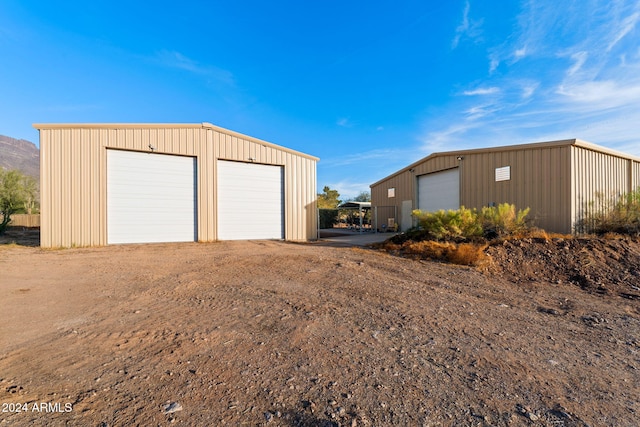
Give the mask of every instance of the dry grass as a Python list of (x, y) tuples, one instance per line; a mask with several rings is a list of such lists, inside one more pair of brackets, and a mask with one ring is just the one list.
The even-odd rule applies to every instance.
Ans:
[(0, 250), (15, 248), (19, 246), (15, 241), (13, 241), (9, 242), (0, 244)]
[(389, 251), (401, 253), (406, 256), (443, 261), (461, 265), (479, 266), (485, 262), (488, 258), (484, 252), (488, 245), (485, 243), (481, 244), (475, 243), (463, 243), (443, 242), (428, 240), (418, 242), (408, 241), (401, 245), (390, 243), (380, 246), (380, 248)]
[(487, 244), (463, 243), (462, 244), (458, 244), (456, 248), (448, 254), (448, 260), (454, 264), (478, 266), (483, 264), (487, 261), (487, 256), (484, 252), (488, 245)]
[(424, 241), (416, 242), (410, 241), (403, 245), (403, 252), (407, 254), (416, 255), (427, 258), (438, 259), (446, 259), (447, 255), (455, 245), (452, 243), (426, 240)]
[(374, 245), (375, 248), (399, 255), (413, 258), (430, 259), (461, 265), (476, 266), (484, 266), (490, 259), (485, 250), (492, 245), (498, 245), (506, 241), (524, 240), (529, 239), (550, 242), (555, 239), (569, 240), (576, 237), (572, 235), (548, 232), (542, 229), (531, 228), (526, 230), (520, 230), (511, 234), (491, 240), (480, 238), (470, 242), (456, 242), (424, 239), (419, 241), (407, 240), (401, 243), (396, 243), (390, 240)]
[(575, 238), (575, 236), (568, 234), (564, 234), (552, 232), (548, 232), (542, 229), (532, 228), (533, 229), (524, 230), (502, 237), (491, 242), (491, 244), (498, 244), (507, 241), (530, 239), (543, 240), (548, 242), (554, 239), (562, 239), (566, 240)]

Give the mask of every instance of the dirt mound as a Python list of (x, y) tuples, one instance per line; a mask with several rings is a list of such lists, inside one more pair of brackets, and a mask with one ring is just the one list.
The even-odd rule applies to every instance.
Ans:
[(545, 232), (533, 232), (526, 238), (505, 238), (488, 241), (482, 238), (469, 241), (444, 241), (422, 240), (423, 235), (399, 235), (374, 246), (394, 255), (414, 259), (442, 260), (464, 265), (476, 265), (492, 276), (499, 276), (513, 283), (523, 283), (534, 282), (554, 284), (573, 284), (590, 293), (617, 296), (632, 300), (640, 300), (640, 239), (626, 236), (612, 234), (605, 237), (549, 237)]
[(594, 238), (556, 238), (552, 239), (532, 238), (516, 240), (506, 240), (490, 245), (485, 252), (493, 260), (487, 270), (492, 274), (500, 275), (515, 283), (530, 282), (546, 282), (552, 284), (570, 283), (577, 286), (590, 293), (614, 295), (629, 299), (640, 300), (640, 241), (636, 239), (618, 237), (606, 239)]

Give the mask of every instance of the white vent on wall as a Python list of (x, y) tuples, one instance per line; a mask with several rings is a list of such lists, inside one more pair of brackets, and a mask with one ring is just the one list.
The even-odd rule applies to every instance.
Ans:
[(506, 166), (504, 167), (496, 168), (495, 171), (495, 180), (496, 182), (503, 181), (509, 181), (510, 179), (510, 166)]
[(388, 197), (391, 198), (395, 197), (395, 188), (389, 188), (388, 191)]

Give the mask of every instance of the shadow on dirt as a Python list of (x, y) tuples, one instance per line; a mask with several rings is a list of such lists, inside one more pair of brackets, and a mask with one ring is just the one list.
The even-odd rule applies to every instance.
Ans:
[(0, 235), (0, 245), (14, 245), (30, 247), (40, 247), (40, 228), (38, 227), (33, 228), (23, 227), (8, 227), (6, 231), (3, 235)]
[(293, 427), (337, 427), (341, 424), (331, 420), (319, 418), (310, 414), (297, 411), (287, 411), (283, 413), (278, 411), (272, 412), (269, 411), (264, 413), (265, 419), (268, 423), (275, 419), (279, 419), (282, 424), (279, 425), (287, 425)]

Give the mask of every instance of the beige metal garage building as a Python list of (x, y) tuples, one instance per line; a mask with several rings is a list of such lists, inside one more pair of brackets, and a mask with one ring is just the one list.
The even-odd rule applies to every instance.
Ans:
[(97, 246), (116, 243), (129, 243), (263, 239), (279, 239), (302, 241), (316, 238), (316, 168), (317, 158), (206, 123), (198, 124), (34, 124), (40, 133), (41, 167), (41, 247)]
[(531, 208), (529, 216), (537, 226), (549, 231), (571, 234), (591, 202), (597, 200), (596, 194), (617, 195), (636, 190), (640, 185), (640, 158), (575, 139), (481, 149), (453, 151), (432, 154), (371, 185), (372, 206), (377, 213), (378, 225), (396, 222), (402, 231), (413, 226), (411, 212), (415, 209), (430, 211), (442, 209), (457, 209), (461, 206), (476, 208), (503, 203), (513, 203), (518, 209)]

